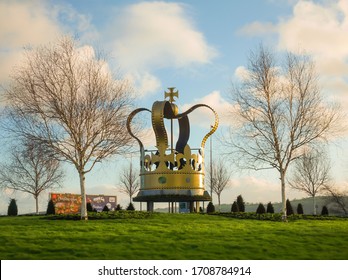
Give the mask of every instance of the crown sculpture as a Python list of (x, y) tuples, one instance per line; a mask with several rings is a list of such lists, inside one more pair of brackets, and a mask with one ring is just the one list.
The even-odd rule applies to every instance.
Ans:
[[(133, 111), (129, 116), (127, 120), (127, 129), (130, 135), (138, 141), (140, 148), (140, 189), (137, 196), (132, 200), (140, 202), (147, 202), (147, 210), (152, 212), (154, 202), (189, 202), (191, 212), (194, 208), (194, 202), (196, 202), (196, 211), (199, 207), (199, 201), (210, 201), (211, 197), (204, 187), (204, 148), (207, 140), (216, 130), (218, 126), (218, 115), (211, 107), (205, 104), (198, 104), (193, 106), (185, 112), (180, 113), (173, 97), (178, 97), (178, 91), (174, 91), (175, 88), (168, 88), (169, 92), (165, 92), (165, 99), (169, 98), (169, 100), (159, 101), (154, 102), (151, 110), (144, 108), (139, 108)], [(210, 126), (210, 131), (205, 135), (201, 142), (201, 147), (197, 149), (191, 149), (188, 143), (190, 135), (190, 127), (188, 114), (200, 107), (205, 107), (209, 109), (214, 113), (215, 117), (214, 125)], [(137, 136), (131, 131), (131, 122), (135, 115), (143, 111), (147, 111), (151, 113), (152, 126), (156, 137), (156, 150), (150, 151), (145, 150), (143, 144)], [(179, 134), (174, 150), (173, 143), (173, 120), (178, 120)], [(168, 135), (164, 123), (164, 119), (169, 119), (171, 122), (171, 146), (168, 145)]]

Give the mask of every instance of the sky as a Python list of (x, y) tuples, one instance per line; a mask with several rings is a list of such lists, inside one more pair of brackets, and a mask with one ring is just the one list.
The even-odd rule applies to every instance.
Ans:
[[(348, 106), (348, 0), (301, 1), (293, 0), (231, 0), (152, 1), (108, 0), (42, 1), (38, 0), (16, 1), (0, 0), (0, 84), (2, 88), (8, 85), (11, 69), (21, 61), (21, 55), (24, 46), (37, 46), (57, 40), (62, 35), (67, 34), (78, 37), (81, 47), (90, 47), (107, 55), (110, 69), (117, 71), (133, 83), (137, 95), (136, 106), (150, 108), (155, 100), (163, 100), (167, 87), (175, 87), (179, 92), (178, 107), (182, 112), (194, 104), (204, 103), (212, 107), (218, 112), (220, 120), (219, 131), (212, 137), (213, 161), (221, 156), (222, 152), (219, 135), (234, 122), (227, 113), (230, 109), (229, 96), (232, 83), (242, 75), (247, 63), (248, 54), (262, 43), (278, 53), (289, 51), (295, 52), (304, 51), (312, 56), (315, 61), (323, 94), (327, 99), (341, 104), (342, 111), (346, 113)], [(229, 188), (222, 193), (222, 203), (232, 203), (240, 193), (246, 202), (281, 202), (279, 176), (275, 171), (242, 172), (233, 170)], [(119, 203), (125, 207), (129, 201), (117, 188), (119, 184), (119, 172), (129, 161), (138, 158), (136, 153), (130, 156), (112, 158), (98, 165), (86, 178), (86, 190), (88, 194), (98, 194), (117, 195)], [(346, 159), (348, 144), (345, 135), (334, 140), (329, 149), (332, 165), (332, 173), (337, 186), (345, 186), (348, 163)], [(190, 147), (196, 147), (213, 122), (213, 115), (203, 110), (190, 115), (192, 128)], [(20, 214), (34, 211), (34, 199), (28, 195), (6, 191), (0, 194), (0, 214), (6, 214), (9, 198), (16, 198)], [(80, 193), (78, 176), (71, 166), (65, 166), (66, 176), (64, 187), (59, 192)], [(287, 196), (291, 199), (305, 197), (305, 194), (288, 189)], [(40, 210), (45, 212), (48, 196), (47, 192), (40, 198)], [(2, 161), (6, 161), (6, 151), (2, 151)], [(149, 145), (153, 145), (153, 141), (143, 140)]]

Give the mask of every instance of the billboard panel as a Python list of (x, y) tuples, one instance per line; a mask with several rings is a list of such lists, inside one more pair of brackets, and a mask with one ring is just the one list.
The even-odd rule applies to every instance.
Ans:
[[(65, 193), (50, 193), (50, 198), (53, 202), (55, 206), (55, 214), (75, 214), (80, 212), (82, 201), (81, 195), (77, 194)], [(93, 208), (99, 212), (103, 210), (104, 206), (107, 205), (110, 211), (114, 211), (116, 207), (117, 203), (117, 196), (101, 195), (86, 195), (87, 204), (89, 201)]]
[(55, 213), (58, 214), (69, 214), (78, 213), (80, 212), (81, 202), (81, 195), (74, 194), (68, 193), (50, 193), (50, 198), (53, 202), (55, 206)]
[(90, 202), (92, 206), (92, 208), (97, 210), (98, 212), (102, 211), (105, 205), (107, 206), (109, 210), (114, 211), (116, 207), (117, 203), (117, 199), (116, 196), (102, 195), (86, 195), (87, 199), (87, 203)]

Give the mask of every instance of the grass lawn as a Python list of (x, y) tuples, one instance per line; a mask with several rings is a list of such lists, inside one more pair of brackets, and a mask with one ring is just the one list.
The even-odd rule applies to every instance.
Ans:
[(158, 259), (168, 260), (185, 259), (219, 259), (223, 260), (234, 259), (250, 260), (279, 259), (292, 259), (296, 260), (311, 259), (322, 259), (327, 260), (348, 259), (348, 220), (297, 220), (286, 223), (270, 221), (244, 220), (219, 216), (195, 214), (174, 214), (156, 213), (147, 218), (141, 219), (126, 219), (77, 221), (69, 220), (49, 220), (34, 216), (0, 217), (0, 259), (4, 260), (29, 259), (41, 260), (45, 259), (58, 260), (68, 260), (75, 259), (86, 260), (141, 259), (145, 260)]

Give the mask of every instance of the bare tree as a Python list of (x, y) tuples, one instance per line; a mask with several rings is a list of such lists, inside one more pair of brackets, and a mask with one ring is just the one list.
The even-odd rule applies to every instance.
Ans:
[(230, 173), (226, 167), (225, 166), (225, 162), (221, 160), (220, 160), (215, 164), (213, 164), (212, 170), (212, 174), (210, 170), (206, 173), (207, 177), (207, 181), (212, 182), (212, 188), (213, 192), (217, 194), (218, 200), (219, 210), (220, 212), (221, 202), (221, 194), (223, 190), (227, 187), (230, 179)]
[(86, 208), (85, 175), (92, 170), (96, 163), (112, 155), (121, 153), (130, 141), (130, 137), (126, 129), (126, 120), (131, 102), (130, 86), (125, 80), (113, 78), (104, 59), (95, 55), (93, 49), (89, 47), (78, 47), (76, 41), (69, 37), (64, 37), (56, 43), (26, 50), (24, 63), (17, 68), (12, 76), (12, 83), (6, 91), (8, 125), (8, 129), (18, 135), (45, 147), (53, 151), (59, 158), (74, 165), (79, 175), (82, 200), (81, 219), (88, 219)]
[(300, 158), (294, 162), (294, 168), (289, 181), (289, 186), (294, 189), (305, 192), (306, 193), (313, 198), (313, 212), (315, 216), (317, 214), (316, 207), (316, 203), (315, 199), (317, 194), (324, 192), (326, 188), (330, 188), (331, 183), (330, 172), (330, 164), (325, 152), (322, 150), (311, 150), (313, 151), (306, 150)]
[(35, 145), (34, 143), (25, 143), (19, 148), (14, 148), (11, 154), (11, 160), (9, 164), (0, 166), (0, 187), (4, 189), (9, 189), (28, 193), (34, 196), (36, 207), (36, 214), (40, 213), (39, 212), (38, 200), (41, 193), (46, 190), (53, 189), (61, 187), (61, 181), (63, 178), (64, 174), (60, 167), (60, 162), (45, 151), (42, 146)]
[(129, 196), (130, 202), (131, 203), (132, 202), (132, 198), (139, 190), (140, 185), (139, 182), (138, 178), (139, 178), (138, 172), (137, 172), (133, 169), (132, 162), (130, 162), (129, 167), (123, 169), (122, 172), (120, 180), (121, 185), (119, 186), (119, 190), (123, 193), (127, 194)]
[(348, 191), (336, 188), (331, 185), (329, 185), (325, 187), (325, 191), (330, 197), (328, 200), (329, 203), (332, 202), (342, 211), (346, 217), (348, 214)]
[(317, 141), (324, 139), (329, 135), (339, 117), (337, 108), (324, 103), (318, 84), (314, 64), (308, 56), (289, 53), (285, 56), (283, 67), (276, 65), (275, 55), (261, 46), (257, 52), (250, 54), (248, 70), (242, 79), (240, 87), (235, 87), (232, 91), (232, 101), (236, 108), (240, 119), (239, 128), (230, 134), (230, 138), (226, 140), (228, 145), (233, 148), (233, 153), (240, 167), (257, 170), (273, 168), (277, 170), (280, 176), (283, 220), (286, 220), (286, 176), (290, 163), (300, 156), (302, 148)]

